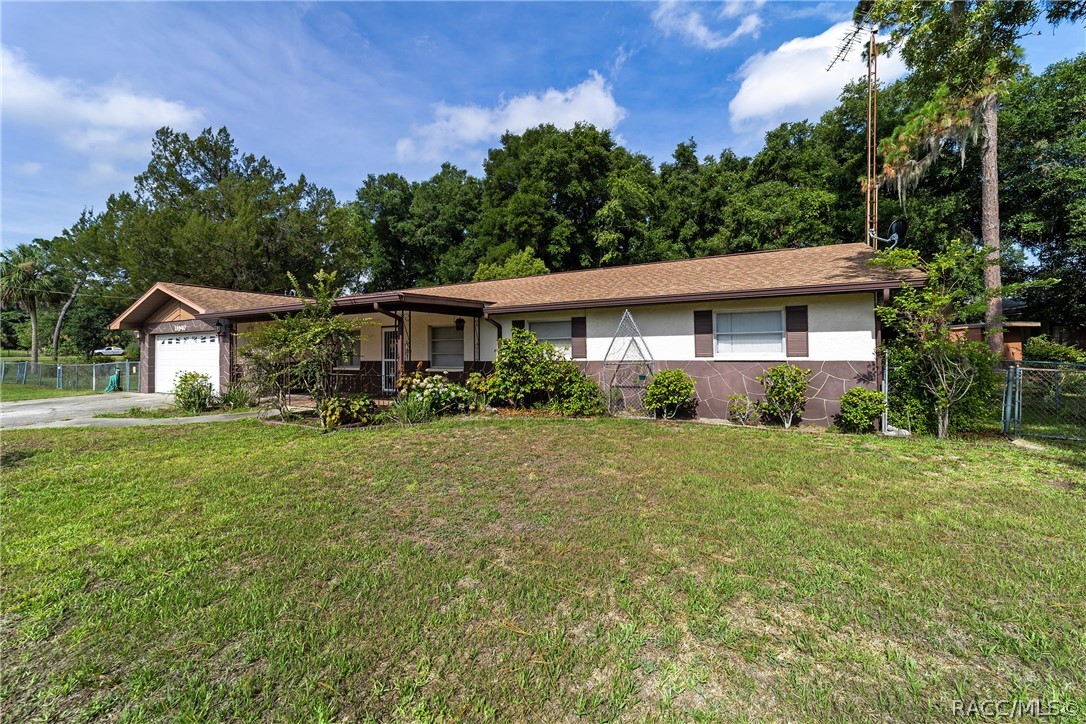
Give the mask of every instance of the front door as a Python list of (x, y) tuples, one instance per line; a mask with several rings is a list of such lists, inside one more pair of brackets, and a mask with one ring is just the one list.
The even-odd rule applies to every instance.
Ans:
[(396, 328), (392, 327), (382, 328), (382, 388), (384, 392), (396, 392), (397, 348)]

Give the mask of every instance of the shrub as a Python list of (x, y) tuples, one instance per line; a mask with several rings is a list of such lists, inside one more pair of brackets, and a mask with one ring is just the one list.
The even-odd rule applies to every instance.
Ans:
[(175, 405), (189, 414), (199, 414), (214, 406), (216, 401), (212, 384), (207, 375), (191, 371), (184, 371), (177, 374), (173, 393)]
[(540, 342), (532, 332), (524, 329), (514, 328), (510, 339), (502, 339), (499, 343), (494, 372), (491, 378), (491, 390), (497, 398), (515, 407), (526, 406), (549, 401), (553, 387), (553, 379), (556, 366), (565, 359), (552, 345)]
[(492, 377), (480, 372), (473, 372), (468, 375), (466, 386), (471, 392), (485, 394), (491, 394)]
[(374, 421), (376, 414), (376, 407), (372, 399), (366, 394), (348, 397), (342, 396), (325, 398), (316, 409), (323, 425), (327, 429), (333, 429), (342, 425), (359, 424), (368, 424)]
[(470, 410), (474, 395), (466, 388), (450, 381), (443, 375), (437, 374), (428, 376), (421, 372), (417, 372), (401, 377), (397, 384), (401, 397), (421, 397), (427, 399), (431, 409), (435, 415), (464, 413)]
[(574, 362), (565, 359), (556, 372), (555, 392), (548, 407), (557, 414), (569, 416), (593, 416), (602, 414), (605, 408), (603, 392), (596, 382), (584, 374)]
[(308, 295), (303, 291), (292, 274), (287, 274), (302, 305), (297, 313), (273, 318), (272, 322), (257, 326), (248, 333), (249, 344), (241, 350), (245, 373), (263, 395), (274, 400), (284, 418), (289, 415), (287, 401), (291, 390), (304, 389), (318, 406), (327, 398), (338, 395), (339, 378), (334, 371), (344, 358), (345, 353), (357, 345), (361, 336), (361, 327), (373, 321), (342, 317), (336, 306), (336, 300), (342, 290), (334, 272), (326, 272), (322, 269), (316, 273)]
[(904, 344), (896, 344), (889, 352), (890, 375), (888, 419), (891, 425), (909, 430), (917, 434), (938, 434), (940, 426), (940, 414), (944, 415), (946, 427), (944, 433), (974, 432), (996, 424), (999, 412), (998, 394), (1001, 388), (1001, 375), (995, 370), (999, 359), (980, 343), (956, 343), (957, 353), (962, 357), (958, 365), (968, 370), (970, 385), (964, 395), (953, 401), (952, 411), (939, 402), (931, 380), (939, 378), (928, 357), (923, 351)]
[(432, 407), (430, 399), (418, 394), (410, 394), (396, 398), (381, 415), (379, 419), (404, 426), (427, 422), (437, 416)]
[(591, 415), (603, 413), (604, 408), (602, 393), (594, 381), (587, 377), (575, 363), (567, 359), (549, 343), (539, 341), (533, 333), (523, 329), (513, 328), (511, 338), (500, 340), (494, 372), (489, 378), (488, 391), (495, 399), (515, 407), (543, 407), (565, 415)]
[(883, 393), (858, 386), (847, 391), (840, 399), (841, 410), (835, 422), (842, 431), (850, 433), (866, 433), (873, 432), (875, 421), (880, 418), (886, 408)]
[(259, 400), (256, 388), (251, 382), (242, 380), (230, 384), (222, 394), (220, 399), (220, 403), (224, 408), (233, 409), (255, 406)]
[(765, 373), (756, 378), (765, 391), (765, 400), (762, 404), (762, 408), (771, 418), (780, 420), (786, 429), (801, 417), (806, 405), (806, 392), (811, 371), (802, 369), (790, 363), (785, 363), (768, 369)]
[(681, 415), (685, 417), (693, 416), (697, 403), (695, 392), (695, 381), (682, 369), (668, 369), (660, 372), (653, 376), (644, 396), (645, 407), (668, 419)]
[(745, 394), (740, 393), (728, 396), (728, 416), (732, 421), (742, 425), (751, 425), (759, 420), (761, 413), (761, 408), (758, 402), (752, 400)]
[(1051, 340), (1045, 335), (1038, 335), (1027, 340), (1023, 347), (1023, 359), (1034, 361), (1044, 361), (1061, 362), (1077, 364), (1086, 364), (1086, 352), (1070, 345), (1061, 344)]

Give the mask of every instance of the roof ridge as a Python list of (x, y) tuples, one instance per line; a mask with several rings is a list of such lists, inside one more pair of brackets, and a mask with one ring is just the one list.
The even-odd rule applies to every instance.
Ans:
[(401, 288), (393, 291), (402, 292), (436, 289), (446, 287), (461, 286), (537, 278), (553, 278), (557, 276), (568, 275), (586, 272), (624, 269), (690, 262), (729, 258), (784, 252), (798, 252), (832, 247), (855, 246), (862, 246), (870, 248), (865, 242), (840, 242), (842, 243), (824, 244), (806, 247), (791, 247), (776, 249), (762, 249), (705, 256), (653, 261), (603, 267), (596, 267), (550, 272), (543, 274), (532, 275), (502, 279), (459, 282), (422, 287)]
[(272, 292), (262, 292), (207, 285), (182, 282), (166, 281), (159, 284), (189, 287), (201, 289), (206, 289), (236, 293), (281, 297), (287, 299), (296, 299), (299, 297)]

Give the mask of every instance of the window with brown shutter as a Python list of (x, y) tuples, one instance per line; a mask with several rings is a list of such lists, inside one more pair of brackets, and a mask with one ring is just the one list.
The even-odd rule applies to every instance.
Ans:
[(809, 357), (808, 332), (808, 307), (804, 306), (789, 306), (785, 308), (786, 342), (786, 356), (791, 357)]
[(713, 323), (713, 312), (708, 310), (694, 312), (695, 357), (714, 357)]
[(571, 320), (571, 356), (575, 359), (583, 359), (587, 358), (587, 346), (586, 317), (573, 317)]

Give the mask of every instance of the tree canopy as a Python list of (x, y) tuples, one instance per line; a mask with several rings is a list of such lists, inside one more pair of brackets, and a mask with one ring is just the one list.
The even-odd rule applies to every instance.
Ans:
[[(843, 88), (838, 104), (818, 119), (782, 124), (766, 134), (764, 148), (750, 157), (725, 149), (706, 154), (691, 137), (659, 164), (619, 144), (611, 132), (580, 123), (568, 130), (546, 125), (505, 135), (484, 161), (481, 177), (446, 162), (432, 177), (414, 182), (395, 172), (362, 176), (355, 198), (338, 204), (331, 192), (301, 177), (292, 182), (267, 158), (239, 150), (226, 128), (191, 136), (165, 128), (156, 133), (148, 168), (136, 178), (133, 190), (112, 195), (101, 212), (87, 211), (57, 238), (36, 243), (57, 278), (44, 319), (67, 330), (58, 308), (70, 298), (72, 323), (107, 317), (155, 281), (168, 280), (260, 291), (281, 291), (291, 286), (289, 274), (308, 287), (320, 268), (334, 269), (349, 291), (374, 291), (726, 253), (863, 240), (867, 82), (859, 80)], [(1070, 327), (1086, 323), (1086, 56), (1082, 54), (1034, 75), (1018, 67), (997, 95), (1002, 129), (998, 138), (1003, 270), (1011, 281), (1059, 277), (1058, 285), (1032, 287), (1025, 295), (1031, 317)], [(909, 247), (929, 259), (956, 238), (979, 247), (983, 238), (981, 158), (962, 149), (971, 139), (950, 135), (931, 147), (926, 171), (904, 204), (891, 189), (883, 189), (881, 228), (897, 217), (909, 222)], [(879, 129), (907, 129), (938, 90), (937, 77), (919, 73), (879, 89)], [(5, 304), (5, 335), (9, 338), (30, 321), (16, 314), (12, 297)], [(1080, 4), (1054, 3), (1041, 9), (1071, 17)], [(73, 328), (58, 337), (61, 348), (89, 337)], [(969, 88), (972, 76), (962, 72), (955, 88)], [(975, 294), (984, 289), (979, 278), (972, 281)], [(1017, 62), (1010, 51), (997, 58)]]

